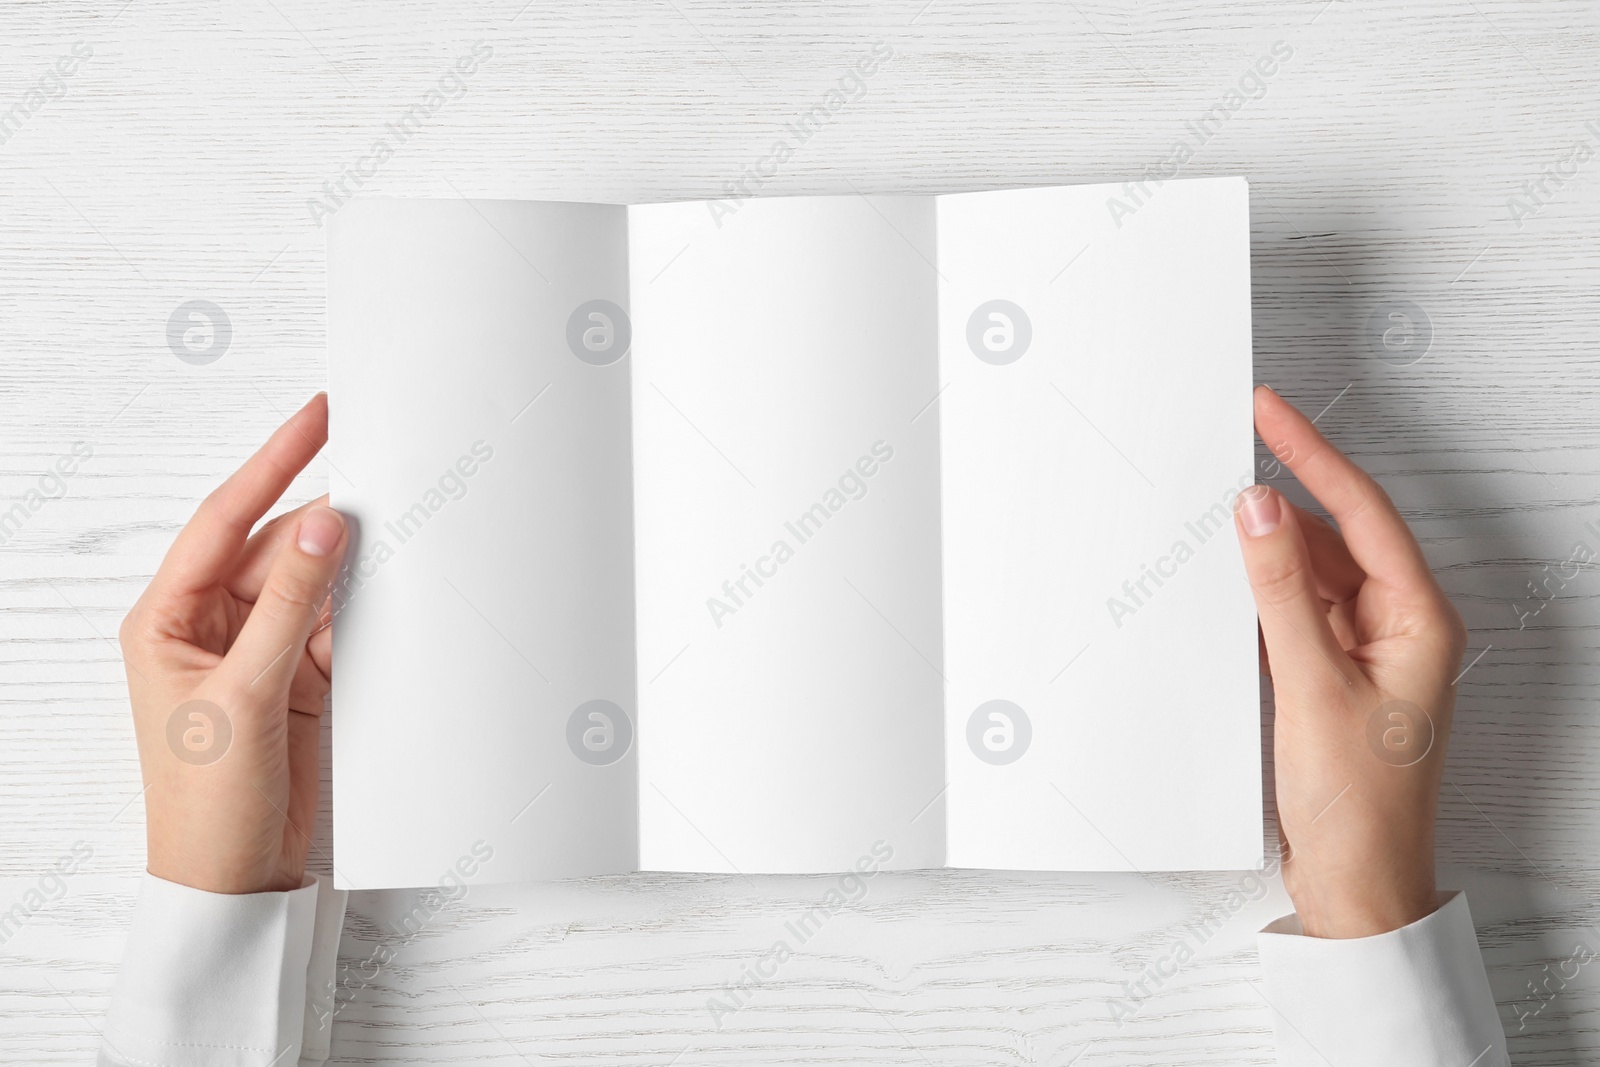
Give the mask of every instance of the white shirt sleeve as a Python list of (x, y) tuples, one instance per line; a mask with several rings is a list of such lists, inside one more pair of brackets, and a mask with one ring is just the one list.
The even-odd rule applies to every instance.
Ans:
[(1286, 916), (1265, 927), (1258, 939), (1269, 1006), (1272, 1010), (1279, 1067), (1509, 1067), (1505, 1037), (1489, 985), (1464, 894), (1441, 894), (1442, 907), (1430, 915), (1396, 931), (1358, 939), (1326, 939), (1303, 936), (1297, 916)]
[(318, 1067), (328, 1059), (334, 1003), (334, 972), (347, 895), (326, 880), (310, 877), (302, 888), (287, 892), (234, 895), (209, 893), (145, 874), (102, 1037), (97, 1067)]

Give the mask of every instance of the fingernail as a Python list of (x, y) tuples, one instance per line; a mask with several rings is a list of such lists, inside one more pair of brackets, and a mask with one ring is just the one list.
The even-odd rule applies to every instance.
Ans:
[(344, 525), (343, 517), (333, 509), (319, 506), (311, 509), (303, 516), (298, 533), (298, 548), (310, 556), (323, 556), (333, 551), (342, 536)]
[(1266, 486), (1254, 485), (1244, 490), (1240, 495), (1238, 508), (1242, 524), (1247, 535), (1256, 538), (1271, 533), (1280, 525), (1281, 513), (1278, 495)]

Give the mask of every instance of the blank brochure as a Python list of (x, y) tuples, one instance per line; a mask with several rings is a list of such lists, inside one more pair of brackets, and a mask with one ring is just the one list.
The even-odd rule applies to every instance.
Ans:
[(1076, 186), (943, 195), (806, 197), (640, 205), (450, 200), (355, 200), (329, 221), (329, 312), (332, 500), (356, 529), (335, 597), (333, 861), (342, 888), (440, 885), (471, 865), (477, 881), (538, 880), (640, 870), (755, 873), (951, 867), (1083, 871), (1259, 868), (1263, 852), (1256, 616), (1231, 522), (1232, 499), (1253, 480), (1248, 192), (1244, 179), (1201, 179), (1142, 187)]

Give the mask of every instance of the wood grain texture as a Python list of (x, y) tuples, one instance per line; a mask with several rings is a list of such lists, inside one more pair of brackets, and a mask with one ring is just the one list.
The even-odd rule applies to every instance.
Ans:
[[(77, 440), (95, 451), (65, 490), (0, 547), (0, 910), (19, 901), (76, 841), (94, 849), (86, 867), (0, 947), (0, 1059), (39, 1064), (87, 1063), (113, 978), (143, 856), (139, 780), (114, 633), (198, 499), (324, 379), (324, 235), (310, 206), (477, 41), (494, 53), (361, 187), (375, 194), (640, 201), (720, 196), (877, 41), (895, 56), (759, 190), (764, 194), (937, 191), (1131, 178), (1155, 163), (1280, 40), (1294, 55), (1183, 165), (1183, 176), (1246, 174), (1252, 179), (1256, 375), (1314, 412), (1335, 440), (1383, 478), (1473, 628), (1441, 814), (1447, 882), (1467, 888), (1517, 1064), (1591, 1064), (1600, 1053), (1600, 979), (1588, 968), (1534, 1018), (1526, 984), (1581, 942), (1600, 947), (1599, 574), (1585, 567), (1534, 617), (1528, 587), (1583, 542), (1600, 549), (1600, 370), (1596, 363), (1600, 159), (1546, 190), (1537, 212), (1517, 220), (1507, 203), (1581, 141), (1600, 148), (1600, 13), (1578, 0), (1369, 1), (752, 3), (718, 0), (551, 4), (543, 2), (13, 2), (0, 11), (0, 112), (20, 100), (77, 41), (94, 54), (0, 146), (0, 487), (8, 508)], [(1119, 1027), (1109, 1003), (1246, 876), (1081, 877), (941, 872), (884, 876), (725, 1018), (707, 1006), (829, 887), (828, 879), (644, 877), (470, 891), (405, 940), (391, 933), (415, 893), (355, 894), (341, 954), (355, 968), (386, 943), (395, 951), (338, 1015), (335, 1063), (904, 1064), (1269, 1064), (1272, 1054), (1252, 935), (1286, 906), (1279, 889), (1231, 914), (1193, 959)], [(166, 319), (179, 304), (199, 297), (225, 308), (235, 333), (222, 360), (191, 367), (167, 350)], [(1372, 310), (1393, 299), (1422, 306), (1434, 329), (1426, 359), (1398, 368), (1375, 358), (1366, 335)], [(322, 465), (295, 486), (294, 503), (326, 485)]]

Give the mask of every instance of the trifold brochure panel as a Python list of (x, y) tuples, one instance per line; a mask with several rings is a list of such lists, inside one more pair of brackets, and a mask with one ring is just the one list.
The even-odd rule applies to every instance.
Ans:
[(952, 867), (1078, 871), (1258, 868), (1263, 852), (1256, 624), (1230, 511), (1253, 469), (1248, 193), (1242, 178), (1150, 185), (1132, 208), (1122, 187), (1078, 186), (931, 196), (838, 196), (628, 206), (463, 200), (352, 201), (329, 222), (332, 501), (358, 528), (335, 598), (333, 865), (346, 889), (547, 879), (641, 870), (756, 873)]

